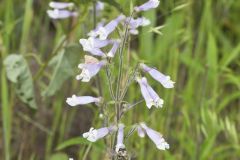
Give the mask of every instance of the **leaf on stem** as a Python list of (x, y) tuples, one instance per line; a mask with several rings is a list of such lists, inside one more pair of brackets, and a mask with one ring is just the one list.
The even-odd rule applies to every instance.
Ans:
[(11, 82), (15, 83), (16, 87), (16, 92), (18, 96), (24, 103), (28, 104), (30, 108), (36, 109), (37, 107), (34, 94), (34, 88), (32, 76), (28, 65), (26, 60), (25, 59), (22, 55), (15, 54), (11, 54), (4, 60), (4, 64), (6, 68), (7, 76), (7, 77)]

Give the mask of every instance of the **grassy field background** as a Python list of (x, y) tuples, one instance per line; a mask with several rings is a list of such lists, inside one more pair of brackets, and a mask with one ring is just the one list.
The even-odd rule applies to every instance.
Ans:
[[(123, 121), (127, 126), (137, 122), (146, 121), (150, 127), (160, 131), (164, 136), (170, 145), (170, 151), (159, 151), (148, 138), (141, 139), (134, 133), (126, 142), (127, 150), (138, 160), (238, 160), (240, 156), (240, 145), (239, 141), (240, 119), (240, 1), (234, 0), (162, 0), (159, 9), (143, 13), (143, 15), (151, 19), (152, 23), (150, 27), (142, 28), (139, 36), (131, 38), (131, 60), (129, 64), (134, 66), (134, 60), (145, 60), (163, 72), (169, 74), (176, 83), (175, 88), (170, 90), (165, 89), (154, 81), (149, 79), (150, 83), (165, 101), (164, 108), (148, 110), (143, 102), (125, 115)], [(104, 73), (99, 73), (103, 80), (98, 84), (93, 81), (83, 84), (75, 80), (75, 76), (78, 72), (77, 65), (83, 58), (85, 54), (77, 40), (84, 37), (93, 28), (94, 18), (89, 8), (93, 5), (90, 0), (78, 0), (73, 1), (79, 9), (79, 17), (74, 20), (70, 19), (58, 21), (51, 20), (46, 13), (49, 1), (45, 0), (0, 0), (0, 45), (1, 61), (0, 73), (1, 79), (0, 116), (0, 159), (7, 160), (37, 160), (50, 159), (67, 160), (69, 156), (78, 159), (102, 159), (106, 156), (104, 142), (101, 140), (94, 144), (87, 143), (78, 137), (93, 125), (99, 128), (103, 121), (98, 117), (99, 111), (94, 105), (71, 108), (64, 101), (73, 94), (84, 95), (99, 95), (98, 86), (102, 87), (103, 95), (110, 98)], [(104, 0), (106, 7), (97, 20), (103, 17), (109, 20), (117, 16), (121, 10), (127, 15), (134, 4), (142, 4), (144, 0)], [(27, 64), (21, 79), (15, 79), (20, 83), (13, 83), (7, 79), (6, 72), (3, 62), (6, 57), (13, 53), (20, 55), (25, 59), (21, 62)], [(138, 85), (134, 83), (129, 90), (126, 100), (133, 102), (141, 97)], [(14, 64), (16, 59), (13, 57), (9, 60), (8, 65)], [(163, 26), (160, 33), (156, 31), (156, 27)], [(15, 71), (11, 76), (18, 75)], [(34, 83), (24, 83), (30, 80)], [(125, 64), (126, 69), (130, 66)]]

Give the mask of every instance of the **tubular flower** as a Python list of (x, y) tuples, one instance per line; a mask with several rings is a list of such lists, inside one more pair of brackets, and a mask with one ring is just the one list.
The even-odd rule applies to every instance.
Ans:
[(69, 8), (74, 6), (74, 3), (60, 2), (55, 2), (53, 1), (49, 3), (49, 5), (51, 8), (58, 9), (62, 9)]
[(92, 142), (95, 142), (100, 139), (106, 136), (110, 133), (115, 130), (115, 127), (113, 126), (109, 127), (105, 127), (98, 129), (90, 128), (89, 132), (84, 133), (83, 136), (84, 138), (88, 138), (86, 139)]
[(98, 32), (99, 28), (104, 26), (105, 22), (105, 20), (103, 20), (97, 24), (96, 28), (89, 32), (88, 35), (88, 36), (93, 37), (97, 37), (98, 33), (97, 35), (97, 30)]
[(108, 35), (114, 31), (119, 23), (124, 19), (125, 19), (125, 16), (123, 15), (118, 16), (116, 19), (115, 19), (111, 21), (106, 25), (104, 27), (100, 27), (97, 32), (97, 35), (99, 35), (99, 37), (102, 41), (103, 40), (107, 39)]
[(150, 20), (144, 17), (137, 18), (135, 19), (128, 17), (127, 19), (126, 17), (126, 22), (129, 22), (129, 25), (131, 29), (133, 29), (137, 28), (141, 26), (146, 26), (150, 24), (151, 23)]
[(67, 10), (63, 10), (56, 9), (52, 10), (47, 10), (47, 13), (50, 18), (55, 19), (63, 19), (71, 17), (74, 17), (78, 15), (78, 13), (76, 12), (72, 12)]
[(140, 32), (136, 29), (131, 29), (130, 28), (129, 33), (133, 35), (138, 35), (139, 33)]
[(115, 40), (114, 42), (113, 40), (113, 45), (112, 49), (108, 52), (107, 56), (112, 58), (113, 56), (114, 58), (115, 53), (116, 55), (117, 49), (118, 49), (120, 44), (120, 40)]
[(47, 13), (50, 18), (55, 19), (63, 19), (71, 17), (74, 17), (78, 15), (78, 13), (73, 11), (66, 10), (65, 8), (69, 8), (74, 6), (74, 4), (73, 3), (57, 2), (51, 2), (50, 1), (49, 6), (54, 9), (50, 10), (47, 10)]
[(145, 125), (147, 124), (144, 123), (140, 123), (140, 127), (145, 131), (148, 136), (153, 142), (159, 150), (162, 150), (169, 149), (169, 144), (168, 144), (160, 133), (152, 129)]
[(149, 20), (144, 17), (142, 17), (135, 19), (128, 17), (126, 20), (126, 22), (129, 22), (129, 29), (130, 27), (129, 31), (131, 34), (136, 35), (139, 33), (137, 29), (138, 27), (142, 26), (146, 26), (150, 24), (151, 23), (150, 20)]
[(90, 56), (85, 55), (85, 63), (79, 64), (78, 67), (79, 69), (83, 69), (82, 70), (81, 74), (76, 76), (76, 77), (77, 80), (81, 80), (83, 82), (89, 82), (91, 78), (97, 74), (103, 66), (107, 63), (106, 60), (103, 60), (99, 61), (95, 58)]
[(67, 98), (66, 102), (67, 102), (68, 105), (72, 106), (83, 105), (91, 103), (99, 103), (101, 101), (101, 97), (96, 98), (96, 97), (87, 96), (83, 96), (77, 97), (76, 95), (72, 95), (72, 97)]
[(174, 86), (175, 81), (174, 83), (170, 78), (170, 76), (167, 76), (163, 74), (155, 69), (148, 66), (142, 63), (140, 65), (141, 69), (145, 72), (148, 72), (154, 79), (160, 83), (166, 88), (173, 88)]
[(153, 105), (158, 108), (158, 107), (162, 107), (162, 106), (164, 102), (151, 87), (148, 83), (146, 78), (144, 77), (142, 78), (137, 78), (137, 82), (139, 83), (141, 90), (142, 95), (144, 98), (146, 102), (147, 107), (150, 109), (152, 106)]
[(123, 144), (124, 134), (124, 125), (123, 124), (119, 124), (118, 128), (117, 143), (115, 149), (116, 152), (118, 153), (121, 149), (125, 149), (125, 145)]
[(101, 11), (104, 10), (104, 3), (99, 1), (96, 2), (96, 6), (95, 6), (97, 11)]
[(134, 8), (134, 9), (136, 12), (145, 11), (155, 8), (157, 8), (160, 3), (160, 1), (158, 0), (150, 0), (145, 3), (141, 5)]
[(89, 39), (80, 39), (79, 41), (83, 48), (83, 50), (88, 52), (94, 55), (99, 56), (105, 56), (104, 52), (99, 49), (106, 46), (111, 42), (108, 40), (102, 40), (92, 37), (87, 38)]
[(139, 126), (138, 125), (137, 130), (139, 137), (143, 138), (144, 136), (145, 138), (145, 133), (141, 126)]

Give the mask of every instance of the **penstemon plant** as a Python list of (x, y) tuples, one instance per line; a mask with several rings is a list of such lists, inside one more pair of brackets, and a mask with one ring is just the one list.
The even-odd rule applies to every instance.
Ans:
[[(124, 144), (124, 129), (125, 125), (122, 122), (123, 115), (132, 108), (145, 100), (147, 108), (154, 106), (157, 108), (163, 107), (164, 102), (149, 84), (146, 78), (142, 74), (148, 74), (166, 88), (174, 88), (174, 83), (170, 78), (170, 77), (163, 74), (154, 68), (142, 63), (138, 62), (133, 71), (127, 76), (127, 81), (122, 77), (129, 73), (123, 66), (126, 55), (125, 53), (126, 45), (129, 41), (130, 35), (138, 35), (138, 27), (142, 26), (146, 26), (150, 24), (150, 21), (144, 17), (140, 17), (136, 18), (139, 12), (147, 11), (158, 7), (160, 2), (159, 0), (150, 0), (139, 6), (134, 7), (132, 14), (128, 17), (122, 14), (105, 24), (105, 22), (100, 22), (95, 29), (89, 32), (87, 39), (80, 39), (79, 41), (86, 53), (91, 55), (85, 55), (84, 59), (85, 59), (84, 63), (79, 64), (78, 67), (82, 72), (76, 76), (76, 79), (83, 82), (89, 82), (93, 77), (97, 75), (99, 71), (105, 69), (111, 100), (114, 104), (115, 110), (112, 114), (114, 118), (109, 118), (107, 113), (104, 112), (110, 107), (110, 103), (105, 101), (109, 98), (88, 96), (78, 96), (74, 95), (71, 97), (67, 98), (66, 102), (71, 106), (86, 105), (84, 104), (94, 103), (101, 107), (101, 111), (105, 121), (102, 128), (95, 129), (91, 126), (90, 130), (82, 135), (82, 136), (92, 143), (107, 136), (113, 136), (109, 138), (110, 142), (108, 148), (111, 148), (110, 159), (131, 159)], [(169, 149), (169, 145), (160, 133), (152, 129), (143, 122), (142, 122), (131, 125), (132, 129), (130, 134), (136, 130), (140, 138), (146, 135), (151, 139), (158, 149), (162, 150)], [(56, 9), (53, 11), (48, 11), (48, 14), (54, 18), (62, 18), (78, 15), (74, 12), (66, 11), (61, 9), (68, 7), (72, 7), (72, 4), (66, 3), (52, 3), (51, 6)], [(133, 104), (129, 103), (125, 101), (127, 91), (130, 86), (135, 80), (139, 85), (140, 90), (144, 100), (141, 100)], [(116, 81), (113, 80), (113, 72), (111, 68), (112, 66), (117, 68), (118, 72)], [(119, 39), (111, 38), (111, 34), (116, 31), (118, 31)], [(119, 56), (118, 64), (113, 62), (116, 61), (115, 56)], [(110, 50), (106, 52), (107, 46), (110, 46)]]

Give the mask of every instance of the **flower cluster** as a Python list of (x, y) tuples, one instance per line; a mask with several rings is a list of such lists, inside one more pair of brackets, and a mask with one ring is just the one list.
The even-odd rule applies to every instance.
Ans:
[[(53, 1), (49, 3), (49, 7), (53, 9), (47, 10), (47, 12), (48, 16), (53, 19), (64, 19), (72, 17), (74, 17), (78, 16), (78, 12), (77, 11), (73, 11), (75, 7), (74, 3), (62, 2), (55, 2)], [(100, 2), (98, 2), (95, 4), (95, 8), (98, 15), (99, 15), (102, 10), (104, 9), (104, 3)]]
[(78, 16), (78, 13), (74, 11), (70, 11), (74, 9), (74, 3), (57, 2), (50, 2), (49, 5), (49, 7), (53, 8), (51, 10), (47, 10), (47, 13), (50, 18), (55, 19), (63, 19), (71, 17), (75, 17)]
[[(78, 67), (82, 72), (76, 76), (76, 79), (85, 82), (89, 82), (103, 67), (107, 67), (112, 61), (118, 51), (124, 47), (124, 38), (120, 34), (120, 39), (109, 39), (110, 35), (118, 28), (122, 27), (127, 30), (123, 35), (128, 37), (130, 33), (134, 35), (138, 34), (138, 27), (142, 26), (146, 26), (150, 24), (150, 21), (144, 17), (135, 18), (133, 13), (129, 18), (122, 14), (119, 15), (119, 16), (107, 23), (103, 21), (97, 24), (96, 28), (89, 32), (87, 38), (80, 39), (79, 42), (82, 46), (83, 50), (91, 55), (85, 55), (85, 59), (84, 63), (79, 64)], [(84, 133), (83, 137), (92, 142), (94, 142), (114, 132), (117, 132), (116, 136), (115, 148), (115, 152), (119, 155), (125, 157), (126, 155), (124, 141), (124, 130), (125, 126), (120, 121), (121, 116), (117, 115), (117, 121), (108, 127), (106, 126), (102, 128), (98, 129), (90, 128), (89, 132)], [(146, 77), (139, 76), (139, 73), (137, 77), (135, 74), (133, 79), (139, 84), (142, 95), (146, 103), (146, 106), (150, 109), (153, 105), (157, 108), (161, 108), (164, 102), (158, 95), (154, 90), (148, 83)], [(158, 149), (162, 150), (169, 149), (169, 145), (164, 139), (162, 135), (158, 132), (150, 128), (143, 122), (138, 124), (133, 125), (137, 131), (139, 136), (142, 137), (146, 135), (151, 139)], [(170, 77), (163, 74), (154, 68), (147, 65), (143, 63), (140, 63), (137, 70), (142, 71), (149, 74), (152, 78), (159, 82), (163, 87), (168, 88), (174, 88), (174, 82), (170, 78)], [(67, 98), (66, 102), (71, 106), (84, 105), (90, 103), (99, 103), (104, 101), (102, 97), (80, 96), (73, 95), (71, 98)], [(135, 14), (142, 11), (146, 11), (158, 7), (159, 3), (159, 0), (150, 0), (145, 3), (141, 5), (133, 8)], [(54, 7), (57, 8), (64, 8), (70, 4), (62, 4), (63, 7)], [(120, 110), (123, 109), (124, 107), (120, 105)], [(120, 99), (113, 99), (115, 102)], [(118, 94), (114, 97), (118, 98)], [(110, 50), (108, 46), (109, 46), (110, 44)]]

